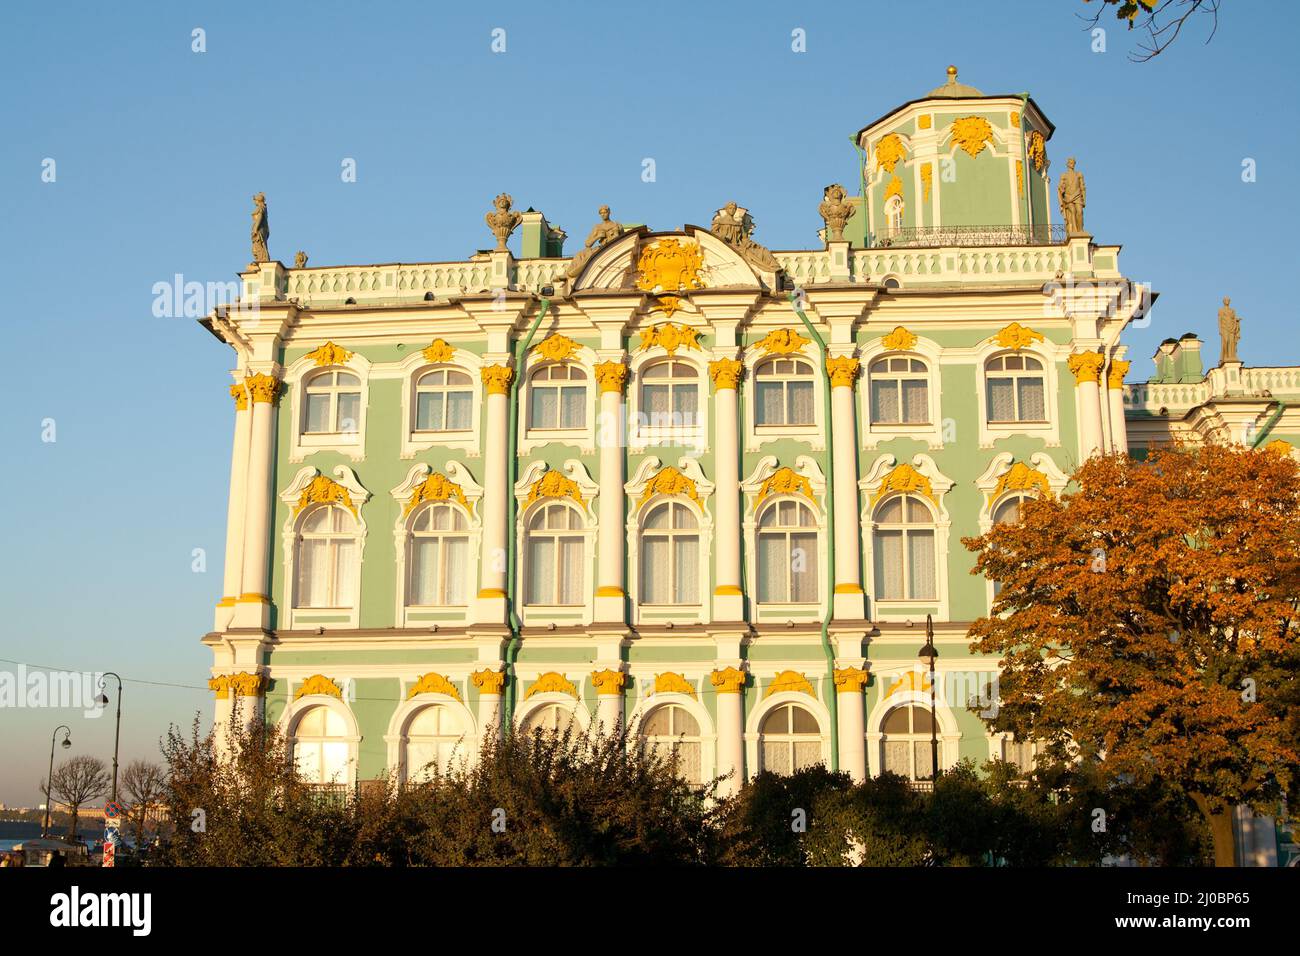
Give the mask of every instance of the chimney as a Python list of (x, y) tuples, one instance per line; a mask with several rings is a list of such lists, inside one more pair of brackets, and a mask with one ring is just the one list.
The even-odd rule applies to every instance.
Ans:
[(1197, 383), (1205, 379), (1201, 355), (1201, 340), (1193, 333), (1189, 332), (1181, 336), (1172, 354), (1174, 367), (1175, 381), (1182, 383)]

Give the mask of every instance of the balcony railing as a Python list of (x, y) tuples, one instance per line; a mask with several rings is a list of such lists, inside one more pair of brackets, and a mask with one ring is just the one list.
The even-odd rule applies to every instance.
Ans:
[(935, 227), (904, 227), (887, 234), (874, 235), (871, 248), (942, 247), (979, 247), (1053, 245), (1065, 243), (1067, 236), (1064, 224), (1036, 224), (1019, 226), (1003, 225), (974, 225)]

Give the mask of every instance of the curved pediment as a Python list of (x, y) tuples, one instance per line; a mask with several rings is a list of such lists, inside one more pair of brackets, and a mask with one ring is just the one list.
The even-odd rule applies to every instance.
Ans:
[(775, 286), (775, 276), (758, 272), (732, 247), (702, 227), (687, 225), (682, 231), (657, 233), (643, 227), (628, 231), (603, 247), (590, 258), (570, 286), (571, 293), (594, 290), (638, 290), (659, 295), (686, 295), (698, 289), (731, 288), (763, 289)]

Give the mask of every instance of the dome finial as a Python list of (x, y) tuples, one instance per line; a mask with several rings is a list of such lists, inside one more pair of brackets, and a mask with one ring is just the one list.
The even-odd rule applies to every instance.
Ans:
[(948, 83), (956, 83), (957, 80), (958, 70), (955, 65), (949, 65), (947, 68)]

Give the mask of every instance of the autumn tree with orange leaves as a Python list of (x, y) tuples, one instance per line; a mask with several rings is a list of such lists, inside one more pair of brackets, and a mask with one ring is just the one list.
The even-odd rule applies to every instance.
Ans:
[(1161, 782), (1188, 797), (1206, 818), (1213, 837), (1216, 866), (1235, 863), (1232, 807), (1243, 803), (1264, 814), (1276, 814), (1282, 799), (1300, 796), (1300, 473), (1292, 457), (1272, 451), (1211, 445), (1155, 450), (1143, 461), (1121, 455), (1095, 456), (1077, 470), (1065, 495), (1026, 503), (1018, 522), (963, 541), (977, 556), (975, 572), (1002, 583), (991, 613), (971, 627), (973, 650), (1002, 657), (996, 714), (985, 718), (991, 729), (1039, 743), (1039, 769), (1061, 771), (1087, 762), (1115, 782)]

